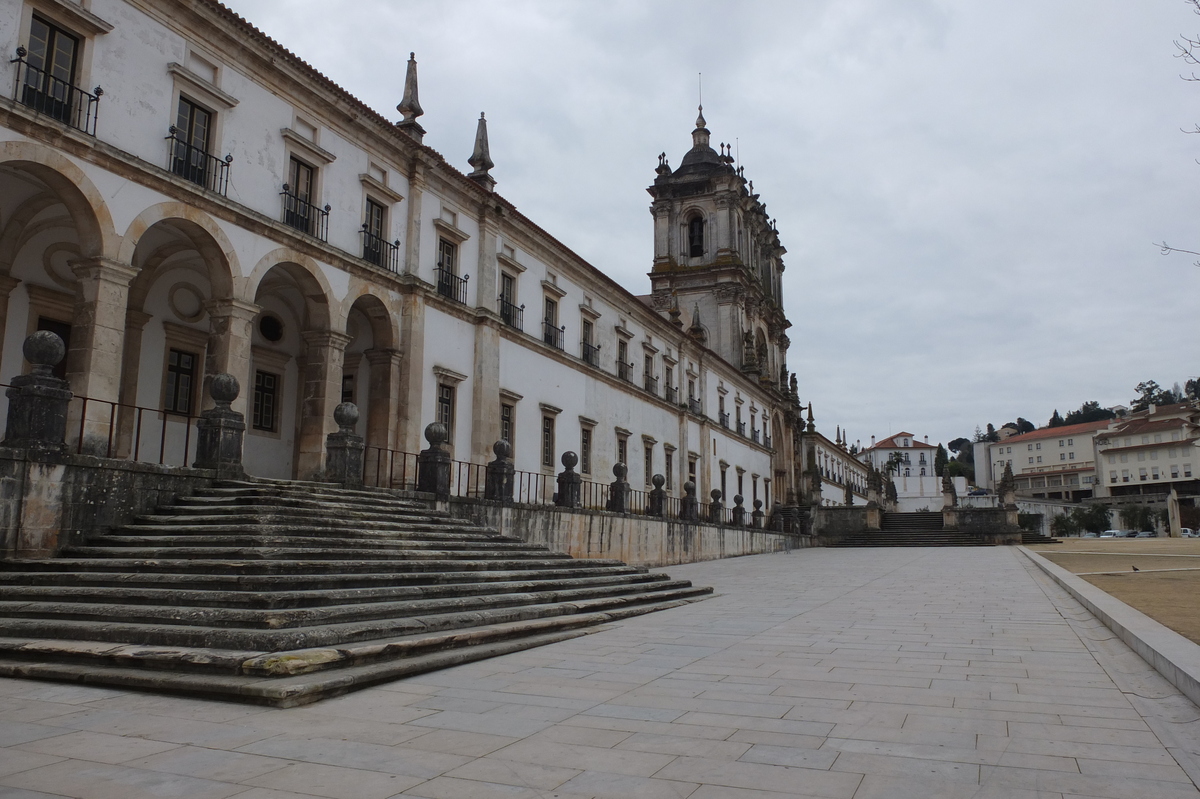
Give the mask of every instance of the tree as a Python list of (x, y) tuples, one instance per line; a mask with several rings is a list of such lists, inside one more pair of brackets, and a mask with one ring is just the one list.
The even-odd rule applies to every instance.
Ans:
[(984, 440), (991, 442), (998, 442), (1000, 439), (996, 430), (992, 424), (988, 422), (987, 427), (987, 432)]
[(1018, 434), (1023, 434), (1036, 430), (1036, 426), (1032, 423), (1022, 417), (1018, 417), (1015, 426)]
[(1056, 408), (1054, 411), (1052, 416), (1049, 421), (1047, 426), (1050, 428), (1060, 427), (1066, 425), (1065, 421)]
[(935, 454), (934, 463), (935, 476), (942, 477), (949, 460), (949, 456), (944, 446), (939, 443)]
[(1140, 395), (1130, 403), (1132, 411), (1143, 411), (1148, 409), (1151, 405), (1160, 406), (1173, 404), (1184, 401), (1183, 393), (1177, 382), (1171, 389), (1163, 389), (1152, 379), (1138, 384), (1134, 389)]
[(1154, 529), (1157, 514), (1155, 510), (1145, 505), (1131, 505), (1122, 506), (1119, 510), (1122, 521), (1127, 529), (1141, 531)]
[[(1177, 39), (1174, 43), (1178, 51), (1175, 55), (1191, 66), (1200, 66), (1200, 36), (1192, 37), (1181, 35), (1182, 43)], [(1171, 247), (1165, 241), (1158, 245), (1163, 255), (1168, 255), (1174, 252), (1196, 255), (1200, 254), (1192, 251)], [(1184, 0), (1187, 4), (1192, 5), (1194, 13), (1200, 14), (1200, 0)], [(1193, 81), (1200, 81), (1200, 77), (1194, 72), (1189, 76), (1180, 75), (1184, 80)], [(1200, 133), (1200, 125), (1196, 125), (1193, 130), (1184, 132), (1191, 133)], [(1193, 265), (1200, 266), (1200, 261), (1196, 261)]]
[(1080, 525), (1074, 513), (1069, 512), (1060, 515), (1054, 516), (1050, 523), (1051, 534), (1056, 537), (1063, 537), (1072, 536), (1078, 534), (1080, 530)]
[(1109, 528), (1110, 523), (1108, 510), (1105, 506), (1097, 504), (1085, 504), (1072, 509), (1072, 516), (1079, 528), (1088, 532), (1100, 533)]
[(1064, 420), (1065, 425), (1072, 425), (1115, 418), (1116, 414), (1112, 411), (1101, 407), (1097, 401), (1085, 401), (1078, 410), (1068, 412)]
[(892, 452), (889, 456), (885, 464), (885, 469), (889, 474), (898, 472), (901, 465), (904, 461), (904, 455), (899, 452)]

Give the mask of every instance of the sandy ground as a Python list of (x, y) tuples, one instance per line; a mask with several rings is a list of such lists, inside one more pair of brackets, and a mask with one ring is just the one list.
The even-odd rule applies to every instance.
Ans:
[[(1062, 544), (1029, 547), (1058, 565), (1083, 577), (1091, 583), (1200, 645), (1200, 539), (1067, 539)], [(1132, 571), (1135, 565), (1140, 571)]]

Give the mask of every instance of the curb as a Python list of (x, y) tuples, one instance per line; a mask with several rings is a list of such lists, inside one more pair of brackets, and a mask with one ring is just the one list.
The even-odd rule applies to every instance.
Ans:
[(1200, 646), (1091, 584), (1020, 545), (1021, 551), (1056, 583), (1070, 594), (1167, 680), (1194, 703), (1200, 706)]

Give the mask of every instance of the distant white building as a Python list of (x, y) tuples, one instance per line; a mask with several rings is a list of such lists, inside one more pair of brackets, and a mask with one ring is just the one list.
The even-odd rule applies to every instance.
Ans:
[(908, 432), (901, 432), (876, 443), (873, 436), (871, 446), (858, 454), (861, 462), (870, 464), (879, 471), (885, 471), (893, 460), (893, 455), (899, 456), (893, 478), (897, 490), (898, 510), (902, 512), (911, 512), (924, 509), (939, 510), (943, 502), (940, 478), (935, 475), (934, 466), (935, 446), (929, 444), (927, 435), (922, 441)]
[(1042, 428), (993, 443), (976, 445), (976, 484), (994, 492), (1007, 466), (1011, 466), (1018, 495), (1032, 498), (1077, 501), (1092, 496), (1095, 468), (1093, 439), (1111, 424), (1109, 420), (1071, 425)]
[(1133, 413), (1127, 418), (1111, 420), (1095, 435), (1095, 456), (1098, 473), (1095, 488), (1095, 497), (1126, 497), (1167, 494), (1174, 488), (1181, 497), (1200, 496), (1200, 483), (1194, 469), (1200, 465), (1200, 410), (1194, 402), (1148, 408), (1147, 411)]

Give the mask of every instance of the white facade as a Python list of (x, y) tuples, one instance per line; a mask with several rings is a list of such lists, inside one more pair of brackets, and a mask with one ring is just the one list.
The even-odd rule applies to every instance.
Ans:
[(1174, 489), (1179, 496), (1194, 497), (1200, 494), (1200, 479), (1195, 471), (1200, 465), (1200, 410), (1194, 402), (1159, 407), (1151, 406), (1148, 410), (1131, 414), (1128, 418), (1113, 420), (1095, 434), (1095, 457), (1097, 465), (1096, 496), (1111, 498), (1167, 495)]
[(995, 491), (1007, 466), (1011, 466), (1016, 483), (1016, 490), (1020, 496), (1047, 499), (1079, 500), (1091, 496), (1095, 475), (1093, 440), (1099, 432), (1110, 424), (1104, 421), (1039, 429), (987, 445), (975, 444), (978, 449), (987, 453), (987, 467), (981, 471), (978, 456), (976, 460), (976, 480), (980, 486)]
[[(486, 167), (465, 176), (425, 145), (414, 115), (399, 125), (378, 115), (217, 3), (158, 0), (93, 0), (83, 8), (65, 0), (0, 0), (0, 43), (30, 49), (24, 60), (0, 63), (0, 85), (18, 89), (0, 102), (0, 377), (22, 373), (21, 341), (40, 326), (55, 328), (70, 340), (65, 373), (76, 396), (71, 444), (81, 451), (182, 465), (194, 454), (193, 416), (212, 403), (201, 390), (207, 376), (228, 371), (243, 387), (233, 407), (247, 415), (245, 466), (251, 474), (274, 477), (320, 477), (333, 408), (344, 399), (358, 404), (369, 472), (381, 483), (405, 471), (428, 422), (449, 421), (454, 459), (482, 465), (506, 428), (518, 471), (551, 477), (567, 449), (581, 454), (584, 478), (606, 484), (622, 451), (634, 489), (648, 486), (651, 473), (664, 473), (673, 495), (692, 477), (703, 500), (727, 473), (741, 473), (768, 506), (796, 488), (790, 421), (798, 399), (788, 385), (781, 305), (782, 248), (738, 174), (722, 160), (711, 175), (688, 174), (739, 205), (744, 235), (724, 238), (720, 251), (723, 298), (735, 297), (741, 317), (722, 304), (722, 330), (687, 310), (690, 329), (663, 302), (645, 303), (539, 228), (496, 193)], [(103, 86), (98, 102), (77, 91), (65, 105), (34, 66), (38, 29), (76, 43), (69, 83), (79, 89)], [(696, 259), (685, 290), (701, 297), (706, 259)], [(736, 407), (750, 427), (742, 432), (717, 410)], [(762, 346), (739, 349), (729, 341), (738, 330)], [(100, 109), (95, 122), (80, 115), (84, 106)]]
[(923, 510), (939, 510), (943, 504), (941, 479), (935, 475), (934, 462), (936, 447), (928, 443), (927, 438), (919, 440), (909, 432), (901, 432), (877, 442), (872, 436), (872, 445), (858, 454), (862, 463), (869, 463), (877, 470), (886, 473), (894, 454), (899, 460), (897, 467), (892, 473), (892, 478), (897, 490), (897, 511), (902, 512), (913, 512)]

